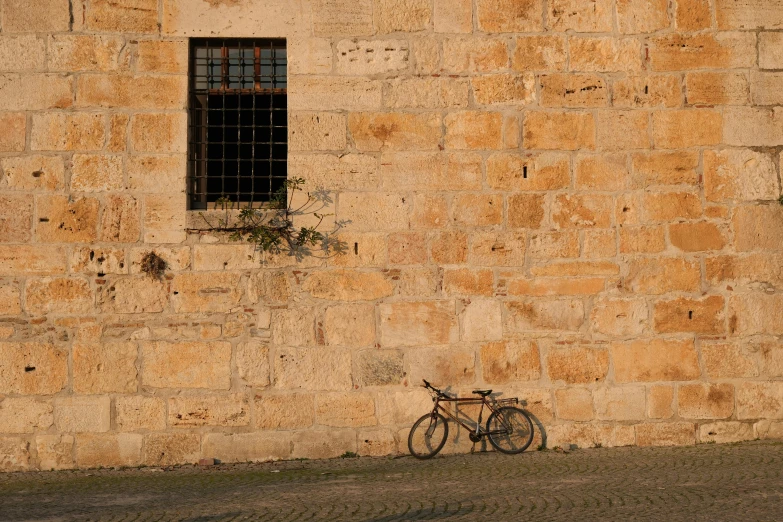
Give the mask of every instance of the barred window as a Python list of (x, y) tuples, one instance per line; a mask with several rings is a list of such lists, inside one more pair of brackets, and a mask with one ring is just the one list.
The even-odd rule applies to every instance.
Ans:
[(223, 201), (261, 206), (283, 188), (287, 173), (287, 60), (285, 39), (191, 39), (190, 47), (188, 188), (190, 209), (208, 209)]

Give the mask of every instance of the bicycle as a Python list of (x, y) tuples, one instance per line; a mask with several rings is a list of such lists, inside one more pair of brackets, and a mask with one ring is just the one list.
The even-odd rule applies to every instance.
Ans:
[[(434, 407), (431, 412), (418, 419), (411, 428), (408, 439), (408, 447), (411, 454), (418, 459), (428, 459), (436, 455), (445, 445), (449, 430), (447, 420), (440, 412), (444, 413), (451, 419), (469, 431), (469, 439), (475, 443), (486, 437), (494, 448), (505, 454), (518, 454), (528, 448), (534, 438), (533, 422), (525, 411), (511, 404), (519, 404), (519, 399), (515, 398), (496, 400), (488, 400), (493, 390), (472, 390), (480, 397), (451, 397), (425, 380), (423, 380), (425, 388), (433, 394)], [(442, 402), (453, 403), (457, 406), (461, 404), (482, 404), (474, 429), (460, 419), (441, 404)], [(481, 426), (483, 411), (485, 406), (492, 412), (487, 420), (485, 429)]]

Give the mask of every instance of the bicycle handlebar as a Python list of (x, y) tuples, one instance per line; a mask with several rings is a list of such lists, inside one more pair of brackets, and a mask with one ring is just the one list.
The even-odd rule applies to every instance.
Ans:
[(444, 392), (441, 390), (431, 385), (427, 380), (423, 379), (424, 385), (424, 387), (433, 391), (440, 396), (445, 396)]

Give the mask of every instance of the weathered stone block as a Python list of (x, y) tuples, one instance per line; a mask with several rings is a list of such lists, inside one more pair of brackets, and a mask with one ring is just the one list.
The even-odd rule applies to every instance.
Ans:
[(408, 228), (409, 222), (409, 203), (406, 198), (398, 194), (344, 192), (339, 195), (339, 207), (338, 218), (344, 220), (350, 220), (352, 223), (351, 227), (352, 231), (370, 231), (402, 229)]
[(722, 202), (733, 200), (743, 201), (762, 200), (774, 200), (780, 193), (780, 187), (774, 163), (769, 155), (748, 149), (726, 149), (718, 151), (704, 151), (704, 188), (706, 200)]
[(650, 144), (648, 132), (649, 121), (648, 114), (642, 111), (610, 111), (599, 111), (596, 123), (598, 148), (604, 150), (617, 150), (649, 148)]
[(502, 306), (500, 302), (495, 300), (482, 299), (469, 302), (461, 313), (462, 331), (461, 337), (463, 341), (489, 341), (501, 339), (503, 335), (502, 320)]
[(188, 45), (187, 40), (140, 40), (137, 49), (137, 70), (142, 72), (163, 73), (187, 73), (188, 69)]
[(695, 105), (743, 105), (749, 103), (749, 86), (746, 74), (742, 73), (727, 73), (702, 72), (698, 73), (687, 73), (686, 78), (686, 99), (688, 104)]
[(0, 343), (0, 393), (15, 393), (24, 395), (55, 394), (64, 388), (68, 379), (67, 360), (67, 352), (50, 344), (33, 342), (17, 343), (5, 343)]
[(477, 0), (476, 9), (479, 30), (489, 33), (504, 32), (533, 32), (543, 30), (542, 5), (542, 0)]
[(523, 142), (526, 149), (534, 149), (576, 150), (585, 149), (591, 150), (595, 148), (595, 123), (592, 114), (576, 112), (546, 112), (534, 111), (528, 113), (525, 117), (523, 129)]
[(645, 391), (644, 387), (612, 387), (606, 388), (602, 387), (595, 390), (594, 395), (595, 409), (597, 418), (603, 420), (625, 421), (632, 420), (643, 420), (646, 414)]
[(733, 217), (734, 241), (736, 250), (740, 251), (763, 250), (781, 250), (783, 243), (783, 210), (780, 205), (741, 206), (736, 209)]
[(287, 301), (290, 296), (292, 291), (288, 276), (286, 272), (274, 272), (265, 271), (254, 273), (248, 283), (248, 297), (254, 303), (263, 302), (261, 303), (282, 302)]
[(109, 122), (109, 138), (107, 146), (107, 150), (111, 152), (123, 152), (127, 150), (127, 130), (130, 119), (128, 114), (119, 113), (110, 115)]
[(473, 17), (472, 0), (435, 0), (433, 16), (434, 30), (437, 33), (471, 33), (473, 29)]
[(611, 0), (599, 0), (588, 2), (581, 2), (577, 0), (553, 0), (548, 3), (547, 21), (547, 29), (562, 32), (569, 30), (582, 33), (587, 32), (612, 32), (612, 24), (613, 6)]
[(57, 430), (62, 433), (107, 432), (110, 428), (110, 410), (111, 400), (109, 396), (97, 396), (95, 397), (62, 397), (54, 399), (54, 419)]
[(74, 392), (91, 394), (108, 393), (134, 393), (138, 389), (136, 364), (138, 349), (135, 342), (124, 342), (122, 343), (74, 343), (72, 356), (73, 388)]
[(728, 309), (729, 323), (729, 332), (736, 335), (743, 335), (766, 334), (777, 335), (783, 333), (783, 295), (777, 294), (748, 293), (730, 296)]
[(578, 299), (564, 299), (560, 300), (546, 299), (531, 299), (523, 301), (512, 301), (504, 303), (506, 314), (504, 328), (510, 332), (525, 333), (531, 330), (557, 330), (574, 331), (579, 329), (584, 321), (584, 303)]
[(736, 32), (723, 32), (714, 34), (706, 33), (684, 35), (679, 33), (672, 33), (651, 38), (649, 52), (651, 66), (654, 71), (680, 71), (694, 69), (753, 67), (755, 63), (755, 35), (750, 33)]
[(75, 438), (71, 435), (57, 435), (38, 435), (35, 439), (37, 453), (39, 461), (39, 468), (42, 470), (58, 470), (74, 468), (73, 449)]
[(654, 319), (656, 331), (663, 333), (688, 332), (707, 334), (719, 334), (725, 332), (725, 320), (724, 307), (725, 301), (722, 296), (709, 296), (700, 299), (682, 298), (659, 301), (655, 304)]
[(701, 351), (707, 375), (711, 378), (726, 378), (755, 377), (759, 375), (758, 365), (755, 357), (747, 343), (702, 343)]
[(106, 137), (105, 118), (104, 114), (80, 112), (76, 113), (50, 113), (36, 114), (32, 116), (31, 150), (51, 151), (92, 150), (98, 150), (103, 148)]
[(391, 295), (393, 291), (393, 284), (380, 272), (362, 272), (345, 270), (315, 271), (306, 279), (302, 286), (303, 290), (318, 299), (323, 299), (339, 301), (349, 301), (374, 300)]
[(290, 151), (307, 151), (342, 150), (346, 148), (346, 119), (344, 115), (324, 112), (295, 112), (289, 115), (289, 141), (288, 145)]
[(720, 112), (706, 109), (693, 109), (689, 110), (666, 111), (653, 113), (653, 140), (657, 148), (672, 149), (714, 145), (722, 142), (722, 130), (723, 122)]
[(102, 72), (115, 71), (121, 67), (121, 52), (124, 46), (123, 38), (115, 36), (69, 35), (51, 35), (48, 40), (49, 54), (49, 71), (60, 71), (68, 73), (78, 71), (98, 71)]
[(336, 43), (335, 47), (336, 55), (335, 71), (337, 74), (361, 76), (366, 75), (394, 73), (410, 68), (410, 47), (408, 42), (404, 40), (343, 40)]
[(128, 243), (137, 241), (140, 233), (140, 206), (139, 202), (135, 197), (127, 195), (115, 195), (114, 194), (105, 198), (105, 205), (100, 224), (100, 236), (103, 241), (121, 242)]
[(615, 382), (621, 383), (630, 382), (644, 382), (694, 380), (700, 377), (699, 364), (693, 340), (676, 340), (651, 339), (631, 341), (624, 343), (612, 343), (611, 352), (614, 365), (614, 372)]
[(620, 238), (620, 253), (657, 253), (665, 250), (666, 246), (665, 236), (666, 226), (625, 226), (619, 230)]
[(657, 258), (638, 258), (630, 260), (627, 275), (624, 279), (623, 287), (629, 291), (633, 292), (659, 295), (673, 291), (694, 292), (700, 288), (700, 268), (698, 262), (675, 257), (659, 257)]
[(690, 445), (696, 443), (696, 427), (694, 424), (685, 422), (673, 422), (671, 423), (650, 423), (640, 424), (635, 426), (636, 438), (636, 444), (640, 446), (673, 446)]
[(208, 433), (204, 435), (201, 454), (216, 458), (224, 462), (263, 462), (291, 458), (291, 436), (286, 433), (239, 433), (235, 434), (213, 433)]
[(710, 384), (699, 384), (681, 385), (678, 389), (678, 413), (681, 418), (702, 419), (718, 419), (731, 417), (734, 410), (734, 386), (728, 383)]
[(30, 444), (25, 438), (19, 437), (0, 437), (0, 471), (7, 472), (22, 471), (26, 471), (30, 469)]
[(332, 306), (325, 310), (323, 318), (323, 327), (326, 343), (330, 345), (355, 346), (369, 346), (375, 342), (375, 307), (370, 304), (349, 304)]
[(561, 231), (533, 232), (530, 237), (529, 255), (533, 258), (545, 259), (560, 258), (575, 258), (579, 256), (579, 243), (578, 232), (574, 230), (565, 230)]
[(613, 95), (612, 99), (614, 107), (627, 108), (670, 107), (677, 107), (681, 105), (682, 91), (679, 75), (646, 75), (642, 76), (633, 74), (613, 82)]
[(234, 272), (205, 272), (203, 273), (186, 273), (175, 275), (171, 285), (171, 300), (174, 310), (179, 313), (208, 312), (221, 312), (238, 304), (241, 297), (241, 288), (240, 284), (241, 274)]
[(645, 331), (647, 325), (648, 309), (645, 299), (638, 299), (622, 300), (605, 297), (595, 301), (591, 314), (591, 324), (594, 331), (601, 334), (616, 337), (625, 337), (636, 336)]
[(87, 313), (92, 311), (94, 298), (88, 282), (84, 279), (68, 278), (54, 278), (48, 277), (40, 279), (28, 279), (25, 288), (25, 309), (31, 314), (37, 315), (56, 314), (72, 314)]
[(173, 427), (220, 426), (247, 426), (250, 422), (250, 406), (246, 396), (239, 394), (230, 395), (186, 396), (182, 395), (168, 399), (168, 426)]
[[(50, 191), (60, 189), (64, 186), (64, 165), (63, 158), (56, 156), (45, 156), (29, 155), (17, 157), (2, 158), (3, 185), (6, 190), (39, 190)], [(14, 122), (9, 122), (0, 115), (0, 124), (7, 123), (6, 130), (12, 130), (16, 127)], [(24, 139), (24, 124), (20, 131)], [(24, 148), (23, 139), (21, 148)], [(0, 144), (0, 149), (4, 148)]]
[(88, 29), (97, 31), (139, 33), (153, 33), (158, 31), (158, 2), (154, 0), (93, 0), (85, 12), (86, 19), (84, 23)]
[(315, 316), (313, 308), (301, 308), (279, 309), (273, 312), (272, 321), (272, 339), (275, 344), (285, 346), (307, 346), (315, 344)]
[(289, 175), (304, 178), (308, 186), (321, 187), (329, 190), (346, 189), (358, 190), (367, 189), (376, 189), (380, 186), (378, 176), (378, 163), (377, 159), (369, 155), (353, 153), (339, 156), (324, 154), (289, 154)]
[(274, 383), (276, 388), (283, 389), (329, 390), (349, 390), (352, 386), (351, 363), (351, 353), (341, 349), (329, 349), (321, 347), (316, 349), (310, 348), (286, 348), (279, 350), (274, 359)]
[(392, 432), (386, 429), (373, 429), (369, 430), (360, 430), (357, 435), (359, 443), (358, 448), (358, 454), (364, 456), (385, 456), (397, 454), (397, 443)]
[(507, 44), (505, 40), (473, 36), (465, 36), (463, 37), (448, 37), (443, 42), (443, 68), (447, 71), (454, 73), (477, 72), (490, 72), (506, 68), (509, 60)]
[(675, 25), (678, 30), (683, 31), (695, 31), (703, 29), (709, 29), (712, 23), (711, 4), (710, 0), (677, 0), (675, 11)]
[(524, 278), (518, 278), (507, 281), (506, 291), (507, 295), (552, 296), (570, 296), (593, 295), (597, 294), (604, 290), (605, 286), (605, 279), (601, 278), (581, 278), (577, 279), (567, 278), (536, 278), (532, 279)]
[(676, 152), (653, 152), (637, 153), (632, 156), (633, 180), (633, 185), (638, 188), (645, 188), (658, 185), (678, 185), (682, 184), (697, 185), (699, 177), (696, 171), (699, 162), (698, 153), (689, 151), (678, 151)]
[(31, 226), (33, 218), (33, 202), (29, 196), (23, 195), (8, 195), (6, 196), (0, 196), (0, 242), (8, 242), (12, 243), (21, 242), (28, 242), (31, 238)]
[(729, 421), (725, 422), (718, 422), (699, 425), (699, 441), (703, 443), (713, 442), (720, 443), (734, 443), (744, 441), (753, 440), (757, 438), (754, 432), (754, 427), (752, 423), (745, 423)]
[(395, 350), (368, 350), (357, 353), (357, 361), (358, 375), (356, 381), (360, 386), (374, 386), (397, 385), (401, 383), (405, 375), (403, 364), (403, 356), (402, 352)]
[(427, 257), (426, 240), (426, 234), (419, 232), (402, 232), (391, 234), (388, 239), (388, 259), (390, 264), (405, 265), (420, 265), (426, 262)]
[(759, 35), (759, 67), (762, 69), (779, 69), (783, 68), (783, 33), (775, 32), (761, 32)]
[(496, 150), (504, 148), (503, 135), (503, 129), (504, 123), (502, 114), (498, 112), (466, 111), (449, 113), (444, 119), (444, 124), (446, 128), (445, 139), (446, 149), (469, 150)]
[(557, 195), (552, 207), (552, 220), (557, 227), (564, 228), (607, 228), (611, 226), (611, 209), (613, 205), (612, 197), (605, 195), (584, 195), (580, 194), (572, 195)]
[(674, 395), (674, 386), (659, 385), (649, 387), (647, 402), (647, 414), (649, 418), (656, 419), (667, 419), (673, 417), (673, 411), (672, 406)]
[(617, 13), (618, 27), (621, 33), (627, 34), (650, 33), (669, 27), (670, 23), (668, 12), (668, 0), (619, 0), (617, 4)]
[(47, 242), (88, 242), (96, 240), (97, 231), (99, 203), (97, 199), (85, 197), (71, 200), (68, 196), (51, 195), (53, 196), (39, 196), (36, 201), (38, 220), (35, 224), (36, 234), (40, 241)]
[(555, 74), (541, 75), (541, 97), (540, 104), (544, 107), (569, 107), (573, 108), (588, 107), (602, 107), (607, 105), (609, 90), (605, 81), (599, 76), (592, 74)]
[(291, 453), (291, 458), (316, 458), (320, 459), (335, 458), (347, 452), (356, 452), (357, 447), (355, 430), (339, 430), (331, 429), (327, 431), (320, 430), (299, 432), (292, 437), (293, 445), (293, 449)]
[(468, 247), (467, 236), (464, 232), (456, 230), (449, 230), (437, 233), (430, 239), (430, 249), (432, 261), (436, 263), (445, 264), (456, 264), (463, 263), (467, 260)]
[(320, 394), (316, 396), (316, 424), (334, 427), (357, 427), (372, 426), (377, 424), (374, 400), (370, 394), (356, 393), (333, 394)]
[(493, 282), (494, 278), (491, 270), (473, 270), (465, 268), (458, 269), (445, 269), (443, 277), (443, 291), (445, 295), (474, 295), (491, 296), (493, 292), (494, 288)]
[(547, 447), (569, 447), (572, 443), (581, 448), (602, 447), (617, 447), (635, 445), (635, 439), (634, 426), (584, 423), (569, 423), (550, 426), (547, 432)]
[(547, 355), (547, 372), (551, 381), (563, 381), (567, 384), (588, 384), (594, 382), (600, 382), (605, 380), (609, 369), (609, 355), (606, 349), (576, 346), (578, 347), (550, 348)]
[(383, 303), (379, 305), (380, 317), (380, 342), (383, 347), (411, 346), (455, 343), (458, 337), (459, 329), (455, 313), (455, 304), (450, 301), (430, 301), (428, 302), (407, 302)]
[(477, 76), (470, 79), (475, 103), (479, 105), (526, 105), (535, 101), (535, 76), (529, 73), (524, 75), (510, 74), (500, 74)]
[(49, 275), (62, 274), (67, 271), (67, 260), (66, 251), (62, 246), (30, 245), (0, 245), (0, 275)]
[(0, 423), (2, 424), (4, 433), (23, 433), (44, 432), (48, 430), (54, 422), (52, 404), (48, 401), (40, 401), (32, 398), (23, 397), (19, 398), (6, 398), (0, 402)]
[(326, 74), (332, 71), (332, 49), (330, 40), (325, 38), (316, 38), (297, 37), (287, 40), (288, 62), (288, 70), (289, 74), (299, 75), (310, 74)]
[(36, 35), (30, 34), (29, 35), (11, 36), (3, 36), (0, 40), (0, 59), (4, 65), (0, 66), (0, 70), (7, 71), (39, 71), (45, 69), (46, 51), (46, 40)]
[(735, 145), (755, 147), (766, 146), (775, 146), (783, 144), (783, 109), (777, 107), (771, 108), (727, 107), (724, 111), (724, 142), (729, 145)]
[(165, 402), (162, 398), (142, 396), (120, 396), (115, 399), (115, 420), (118, 431), (131, 431), (144, 430), (157, 431), (165, 429), (166, 425), (166, 407)]
[(718, 226), (713, 223), (707, 222), (700, 222), (696, 223), (683, 223), (671, 224), (669, 227), (669, 236), (672, 245), (686, 252), (698, 252), (712, 250), (720, 250), (726, 245), (726, 241), (724, 233)]
[[(10, 74), (0, 74), (0, 110), (7, 111), (54, 109), (69, 108), (72, 104), (73, 77), (56, 74)], [(58, 135), (54, 132), (47, 135), (49, 137)]]
[(574, 36), (569, 40), (570, 54), (570, 70), (574, 71), (597, 72), (621, 72), (640, 71), (642, 67), (642, 55), (639, 41), (633, 38), (589, 37)]
[(746, 0), (741, 2), (736, 0), (715, 0), (716, 16), (719, 29), (755, 29), (759, 28), (778, 29), (783, 28), (783, 7), (777, 2), (770, 2), (766, 0)]
[(355, 36), (371, 34), (374, 32), (373, 21), (373, 0), (350, 1), (342, 0), (317, 0), (313, 6), (313, 31), (316, 36), (325, 36), (330, 37), (338, 35), (346, 35)]
[(258, 387), (267, 387), (270, 383), (270, 372), (269, 349), (264, 343), (255, 340), (238, 344), (235, 356), (238, 376), (246, 383), (251, 386)]
[(187, 152), (187, 113), (140, 113), (132, 116), (131, 121), (130, 143), (135, 152), (181, 153)]
[(357, 111), (376, 110), (381, 107), (382, 93), (381, 82), (365, 78), (347, 78), (323, 76), (319, 77), (313, 77), (299, 78), (289, 84), (288, 91), (288, 110), (332, 111), (336, 110)]
[(593, 398), (591, 391), (585, 388), (565, 388), (555, 390), (556, 414), (559, 419), (581, 421), (588, 421), (594, 419)]
[(75, 154), (73, 158), (71, 179), (70, 186), (72, 191), (94, 192), (124, 189), (122, 156), (112, 155)]
[(422, 347), (411, 352), (406, 356), (411, 369), (410, 374), (410, 382), (419, 383), (424, 379), (430, 380), (434, 383), (441, 383), (445, 386), (450, 385), (458, 386), (463, 385), (469, 386), (475, 382), (476, 375), (475, 366), (475, 350), (468, 348), (455, 348), (451, 347), (443, 348)]
[(630, 178), (626, 156), (620, 154), (580, 155), (575, 158), (575, 186), (579, 189), (616, 191), (624, 189), (629, 184)]
[(536, 229), (541, 227), (546, 212), (545, 207), (545, 196), (538, 194), (516, 194), (508, 197), (507, 215), (509, 228), (525, 228)]
[(736, 417), (741, 420), (748, 419), (779, 419), (783, 418), (783, 383), (779, 382), (743, 382), (736, 387)]
[(548, 71), (565, 69), (566, 61), (565, 40), (562, 35), (547, 35), (520, 36), (515, 38), (515, 50), (512, 56), (512, 66), (514, 70), (519, 71), (544, 70)]
[[(26, 118), (23, 113), (0, 113), (0, 124), (3, 128), (0, 132), (0, 151), (5, 152), (19, 152), (25, 150)], [(3, 164), (3, 171), (7, 170), (6, 162), (10, 159), (4, 159)], [(21, 157), (15, 160), (20, 161)], [(9, 160), (14, 161), (14, 158)]]
[(141, 457), (143, 438), (142, 434), (120, 433), (90, 434), (85, 433), (76, 436), (76, 463), (79, 468), (90, 468), (112, 466), (138, 466), (141, 462)]
[(230, 389), (230, 376), (231, 344), (227, 342), (159, 342), (142, 342), (142, 385), (158, 388), (189, 388)]
[(256, 396), (254, 403), (254, 424), (256, 428), (268, 430), (285, 429), (297, 429), (311, 427), (314, 423), (314, 394), (298, 394), (273, 395), (265, 394)]
[(68, 4), (58, 0), (4, 0), (3, 5), (3, 32), (34, 32), (65, 31), (69, 30), (70, 8)]
[(492, 155), (486, 160), (487, 182), (493, 189), (520, 191), (531, 190), (535, 191), (565, 188), (570, 185), (570, 167), (567, 155), (556, 153), (547, 153), (523, 156), (511, 153), (497, 153)]
[(201, 441), (201, 435), (196, 433), (190, 434), (181, 433), (175, 434), (154, 433), (146, 435), (143, 448), (142, 463), (151, 466), (163, 466), (179, 464), (195, 463), (200, 459)]

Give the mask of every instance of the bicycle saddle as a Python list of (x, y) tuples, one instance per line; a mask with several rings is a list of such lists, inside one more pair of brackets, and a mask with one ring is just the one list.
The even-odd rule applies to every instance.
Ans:
[(491, 390), (473, 390), (472, 392), (473, 394), (477, 394), (483, 397), (487, 396), (491, 394), (493, 390), (489, 389)]

